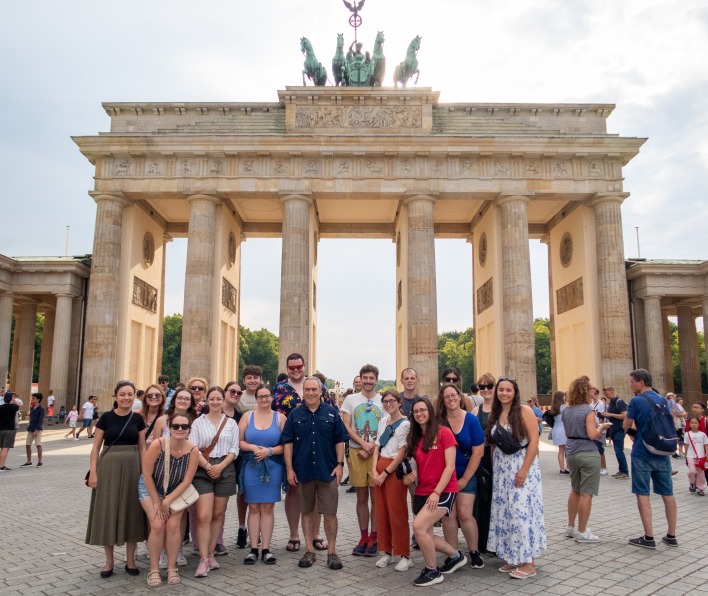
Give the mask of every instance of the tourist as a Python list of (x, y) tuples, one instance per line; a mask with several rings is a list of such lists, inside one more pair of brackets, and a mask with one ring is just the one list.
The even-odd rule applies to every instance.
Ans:
[(255, 410), (258, 406), (255, 394), (258, 387), (264, 383), (262, 377), (263, 371), (261, 366), (253, 365), (246, 365), (242, 372), (242, 383), (244, 392), (239, 404), (239, 408), (241, 412), (251, 411)]
[(66, 417), (65, 424), (68, 424), (70, 431), (65, 435), (65, 439), (70, 440), (70, 436), (74, 441), (78, 440), (78, 437), (76, 435), (76, 430), (78, 418), (78, 413), (76, 404), (73, 404), (71, 410)]
[(63, 424), (65, 421), (67, 413), (66, 414), (66, 409), (64, 405), (61, 405), (59, 409), (57, 419), (58, 417), (58, 423)]
[[(602, 415), (605, 413), (606, 409), (605, 403), (599, 399), (599, 391), (596, 387), (592, 389), (591, 396), (592, 401), (591, 406), (596, 415), (596, 420), (599, 424), (604, 422)], [(605, 438), (606, 432), (603, 433), (595, 442), (600, 455), (601, 468), (600, 473), (601, 476), (607, 476), (608, 474), (605, 452)], [(612, 424), (608, 424), (605, 428), (608, 429)]]
[(279, 442), (286, 419), (284, 415), (273, 411), (271, 407), (272, 395), (269, 388), (262, 385), (256, 389), (257, 408), (244, 414), (239, 423), (240, 447), (242, 459), (239, 482), (239, 492), (244, 494), (245, 501), (248, 505), (248, 521), (251, 551), (244, 560), (244, 564), (252, 565), (257, 562), (259, 555), (259, 539), (262, 545), (261, 558), (265, 564), (276, 564), (276, 557), (269, 551), (274, 525), (274, 504), (280, 501), (284, 475), (283, 447)]
[(378, 531), (378, 546), (382, 554), (375, 566), (385, 568), (391, 561), (393, 556), (401, 556), (395, 567), (395, 571), (406, 571), (411, 566), (407, 501), (407, 489), (396, 473), (396, 469), (406, 456), (407, 446), (407, 438), (411, 422), (403, 415), (403, 397), (396, 391), (390, 388), (382, 396), (382, 404), (385, 414), (379, 424), (379, 431), (373, 456), (374, 481), (376, 500), (376, 520)]
[(531, 409), (521, 404), (518, 385), (514, 379), (501, 377), (496, 384), (493, 403), (486, 430), (487, 439), (493, 446), (493, 495), (489, 535), (487, 548), (506, 562), (499, 568), (500, 572), (508, 572), (512, 578), (525, 579), (536, 575), (535, 560), (547, 547), (546, 540), (540, 466), (538, 461), (539, 439), (536, 419)]
[(91, 432), (93, 416), (97, 400), (97, 396), (91, 394), (83, 405), (80, 416), (82, 423), (82, 427), (77, 431), (76, 436), (77, 440), (80, 436), (82, 431), (86, 430), (88, 437), (92, 438)]
[[(238, 526), (236, 546), (243, 549), (247, 544), (247, 529), (246, 525), (247, 505), (244, 499), (243, 491), (239, 490), (240, 484), (240, 472), (243, 453), (240, 448), (238, 456), (235, 459), (233, 464), (237, 483), (237, 495), (236, 500), (237, 504)], [(235, 381), (230, 381), (225, 386), (225, 399), (223, 409), (224, 413), (238, 424), (242, 418), (243, 414), (240, 406), (244, 393), (240, 385)], [(228, 554), (223, 542), (223, 526), (218, 539), (215, 554), (217, 556)], [(240, 431), (238, 436), (243, 437)]]
[(652, 389), (652, 377), (646, 369), (637, 369), (630, 374), (629, 384), (636, 397), (630, 401), (622, 426), (627, 430), (634, 424), (636, 431), (631, 451), (632, 479), (632, 493), (636, 495), (638, 508), (644, 531), (644, 535), (628, 541), (631, 545), (645, 548), (656, 549), (653, 531), (650, 498), (650, 479), (655, 494), (661, 496), (668, 525), (667, 534), (660, 540), (669, 547), (677, 547), (676, 530), (677, 509), (673, 491), (671, 459), (669, 455), (657, 455), (650, 453), (641, 437), (648, 434), (650, 422), (652, 402), (657, 405), (665, 405), (668, 409), (668, 401)]
[(145, 400), (140, 413), (144, 418), (146, 426), (146, 448), (149, 447), (155, 435), (153, 434), (157, 421), (162, 417), (165, 403), (165, 395), (161, 387), (157, 383), (147, 387), (144, 394)]
[(437, 423), (433, 406), (429, 398), (422, 396), (417, 399), (413, 407), (411, 426), (407, 442), (407, 456), (414, 457), (418, 468), (404, 477), (406, 483), (417, 482), (413, 504), (414, 519), (412, 528), (424, 559), (425, 566), (413, 583), (417, 586), (430, 586), (444, 581), (443, 572), (436, 564), (436, 551), (447, 555), (445, 573), (451, 573), (465, 565), (468, 559), (456, 548), (452, 546), (443, 538), (433, 533), (433, 526), (445, 516), (450, 516), (457, 496), (458, 486), (455, 471), (456, 445), (454, 435), (450, 429)]
[[(692, 416), (698, 418), (699, 422), (699, 431), (702, 431), (708, 435), (708, 420), (705, 415), (706, 405), (702, 402), (694, 402), (691, 406)], [(690, 430), (688, 419), (686, 419), (684, 430), (684, 432)], [(688, 452), (687, 447), (684, 443), (684, 455)]]
[[(480, 550), (488, 553), (486, 548), (488, 537), (491, 509), (493, 470), (491, 445), (485, 440), (484, 451), (476, 473), (477, 479), (477, 492), (473, 511), (478, 530)], [(474, 409), (472, 413), (477, 417), (483, 430), (486, 429), (489, 416), (491, 412), (496, 381), (495, 377), (489, 373), (484, 373), (478, 378), (477, 383), (483, 401), (482, 405)]]
[(145, 392), (143, 389), (137, 390), (133, 407), (133, 411), (137, 413), (141, 413), (143, 406), (143, 400)]
[(605, 386), (603, 390), (604, 395), (609, 401), (602, 417), (612, 423), (609, 432), (615, 454), (619, 467), (619, 471), (612, 476), (616, 479), (629, 479), (629, 470), (626, 457), (624, 451), (624, 441), (626, 433), (623, 424), (627, 410), (627, 404), (620, 398), (616, 394), (614, 387), (610, 386)]
[(232, 464), (239, 451), (239, 434), (237, 424), (223, 413), (222, 409), (225, 397), (224, 391), (221, 387), (215, 386), (206, 391), (208, 409), (208, 413), (202, 415), (193, 422), (190, 438), (200, 451), (199, 464), (193, 483), (200, 495), (196, 505), (196, 530), (200, 560), (195, 572), (195, 577), (206, 577), (210, 571), (221, 567), (214, 557), (219, 534), (221, 530), (228, 500), (232, 496), (236, 494), (236, 481), (234, 468)]
[(560, 391), (556, 391), (553, 396), (550, 410), (550, 414), (554, 417), (554, 424), (551, 433), (552, 443), (558, 447), (558, 462), (560, 469), (560, 475), (570, 475), (565, 464), (565, 456), (567, 437), (562, 420), (562, 413), (566, 407), (566, 397), (564, 392)]
[[(162, 584), (159, 570), (158, 561), (161, 552), (166, 551), (167, 567), (167, 584), (172, 585), (179, 584), (181, 580), (177, 566), (177, 559), (181, 544), (181, 522), (183, 511), (172, 513), (169, 508), (181, 494), (190, 486), (198, 465), (199, 453), (195, 446), (187, 440), (191, 425), (191, 418), (185, 414), (175, 414), (169, 421), (170, 434), (154, 441), (147, 450), (143, 460), (142, 469), (145, 489), (140, 494), (140, 502), (145, 512), (150, 525), (148, 548), (150, 556), (150, 571), (147, 578), (147, 585), (153, 588)], [(169, 475), (165, 492), (166, 452), (169, 448)], [(149, 394), (155, 390), (149, 387), (146, 391), (148, 402), (150, 399)]]
[(527, 406), (531, 408), (535, 415), (538, 422), (539, 431), (539, 435), (543, 434), (542, 433), (543, 412), (539, 406), (537, 397), (533, 397), (526, 400)]
[(415, 398), (419, 396), (417, 392), (419, 381), (417, 373), (413, 368), (405, 368), (401, 373), (400, 377), (403, 388), (402, 399), (402, 408), (405, 416), (410, 416)]
[(481, 404), (482, 400), (478, 398), (476, 400), (472, 400), (469, 396), (464, 396), (462, 389), (462, 383), (463, 381), (461, 373), (459, 369), (455, 367), (451, 367), (444, 370), (441, 376), (441, 384), (448, 383), (452, 383), (456, 385), (465, 399), (467, 411), (473, 411), (475, 407)]
[(288, 483), (298, 489), (306, 551), (297, 566), (304, 568), (311, 567), (316, 559), (315, 533), (317, 529), (314, 512), (316, 507), (323, 516), (328, 546), (327, 567), (339, 571), (343, 566), (336, 552), (338, 493), (337, 486), (341, 480), (344, 463), (344, 444), (348, 437), (343, 423), (335, 407), (322, 401), (322, 387), (318, 378), (309, 377), (303, 381), (304, 406), (295, 408), (288, 416), (281, 435), (281, 442), (284, 446), (284, 454)]
[[(461, 530), (468, 546), (470, 566), (479, 570), (484, 567), (484, 561), (479, 551), (479, 535), (476, 521), (473, 515), (474, 503), (477, 490), (477, 481), (476, 472), (484, 451), (484, 432), (478, 418), (466, 410), (465, 400), (457, 385), (450, 383), (445, 383), (440, 390), (435, 408), (437, 422), (451, 429), (457, 442), (455, 465), (458, 488), (457, 499), (450, 515), (442, 520), (443, 533), (447, 542), (455, 548), (458, 543), (458, 526)], [(452, 562), (448, 558), (440, 569), (444, 573)]]
[(379, 372), (377, 367), (367, 363), (360, 370), (362, 389), (360, 393), (350, 395), (342, 404), (341, 416), (350, 438), (349, 445), (349, 482), (356, 490), (356, 511), (360, 532), (360, 540), (353, 550), (352, 555), (372, 557), (378, 553), (378, 539), (376, 522), (373, 465), (373, 454), (383, 409), (380, 395), (376, 390)]
[(205, 378), (201, 377), (191, 377), (188, 381), (186, 386), (191, 390), (194, 395), (196, 406), (196, 411), (199, 416), (206, 405), (206, 391), (208, 384)]
[(165, 396), (165, 401), (164, 408), (167, 409), (168, 408), (175, 393), (175, 389), (171, 389), (169, 386), (169, 376), (165, 374), (160, 374), (158, 377), (158, 383), (163, 392)]
[(685, 429), (687, 414), (685, 410), (680, 403), (679, 403), (675, 394), (669, 391), (666, 395), (666, 397), (669, 401), (676, 431), (678, 439), (677, 450), (675, 454), (671, 457), (679, 458), (683, 452)]
[(11, 471), (11, 469), (5, 466), (10, 449), (14, 448), (16, 434), (16, 426), (17, 414), (20, 408), (18, 404), (14, 402), (11, 392), (6, 392), (3, 398), (3, 403), (0, 407), (0, 472)]
[(43, 424), (45, 412), (41, 404), (43, 397), (41, 393), (33, 393), (31, 397), (30, 404), (29, 420), (25, 445), (26, 447), (26, 462), (19, 467), (32, 466), (32, 454), (31, 445), (35, 442), (38, 458), (37, 468), (43, 465), (42, 458), (42, 440)]
[[(609, 422), (598, 425), (596, 413), (590, 403), (596, 402), (597, 393), (587, 376), (582, 376), (571, 382), (568, 392), (568, 407), (563, 411), (562, 419), (567, 437), (566, 452), (570, 474), (571, 488), (568, 500), (568, 523), (565, 533), (566, 537), (573, 538), (580, 543), (598, 542), (599, 538), (590, 531), (587, 527), (592, 505), (592, 498), (599, 494), (601, 470), (601, 458), (597, 446), (597, 442), (611, 425)], [(575, 527), (576, 517), (578, 522), (577, 531)]]
[(55, 401), (55, 397), (53, 394), (53, 390), (49, 388), (48, 392), (46, 404), (47, 404), (47, 411), (46, 413), (48, 426), (53, 426), (53, 422)]
[(102, 578), (107, 578), (114, 574), (114, 546), (126, 544), (126, 556), (125, 571), (131, 575), (139, 575), (139, 570), (135, 563), (136, 544), (146, 539), (147, 533), (145, 516), (137, 497), (142, 458), (145, 452), (145, 420), (133, 411), (133, 403), (135, 399), (135, 387), (131, 380), (118, 381), (113, 393), (115, 399), (112, 409), (102, 414), (96, 426), (95, 436), (90, 458), (89, 486), (92, 490), (86, 539), (87, 544), (104, 546), (105, 563), (100, 573)]
[(697, 492), (698, 496), (705, 496), (706, 479), (704, 473), (705, 469), (697, 467), (701, 461), (705, 464), (706, 454), (706, 447), (708, 444), (708, 435), (704, 432), (699, 430), (699, 417), (692, 416), (688, 419), (689, 427), (689, 431), (685, 433), (688, 447), (686, 456), (686, 460), (688, 467), (689, 491), (693, 493)]
[(483, 398), (479, 394), (479, 387), (477, 383), (472, 383), (470, 386), (470, 395), (468, 396), (469, 402), (472, 406), (469, 411), (471, 411), (475, 408), (483, 404)]

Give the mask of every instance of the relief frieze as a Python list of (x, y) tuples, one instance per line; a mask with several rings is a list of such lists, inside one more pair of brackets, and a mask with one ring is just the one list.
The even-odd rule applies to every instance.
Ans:
[(491, 278), (477, 289), (477, 314), (480, 314), (493, 305), (493, 278)]
[(134, 280), (132, 302), (135, 305), (153, 313), (157, 313), (157, 306), (158, 290), (149, 284), (135, 276), (134, 275)]
[(237, 290), (226, 278), (222, 278), (222, 296), (221, 301), (223, 306), (234, 314), (237, 314), (238, 308), (238, 297)]
[(574, 281), (561, 288), (556, 291), (557, 312), (559, 315), (578, 307), (584, 304), (583, 282), (582, 278), (579, 278)]
[(349, 106), (309, 107), (297, 107), (295, 115), (296, 128), (422, 128), (422, 109), (418, 106)]

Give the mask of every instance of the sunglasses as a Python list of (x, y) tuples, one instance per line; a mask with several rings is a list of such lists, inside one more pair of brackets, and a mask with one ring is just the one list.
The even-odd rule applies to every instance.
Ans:
[(205, 387), (201, 386), (190, 386), (189, 389), (193, 391), (205, 391)]
[(160, 381), (159, 384), (167, 384), (170, 382), (168, 381)]
[(366, 410), (367, 413), (372, 411), (373, 402), (374, 401), (370, 399), (367, 401)]
[(288, 365), (287, 368), (291, 371), (298, 371), (303, 369), (304, 367), (304, 365)]
[(494, 388), (494, 384), (479, 384), (478, 387), (481, 390), (491, 390)]
[(190, 424), (171, 424), (171, 429), (174, 430), (182, 430), (186, 431), (190, 430), (191, 426)]
[(161, 395), (158, 393), (151, 393), (146, 395), (146, 397), (149, 399), (156, 399), (161, 398)]
[(455, 383), (459, 382), (459, 378), (453, 377), (444, 377), (444, 381), (447, 382), (451, 383)]
[(243, 391), (239, 391), (234, 389), (229, 389), (229, 393), (232, 395), (236, 395), (241, 396), (243, 393)]

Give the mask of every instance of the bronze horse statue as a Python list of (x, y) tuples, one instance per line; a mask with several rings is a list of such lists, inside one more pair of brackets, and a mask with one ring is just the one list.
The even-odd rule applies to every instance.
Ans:
[(409, 44), (405, 60), (397, 66), (394, 72), (394, 84), (397, 88), (399, 81), (403, 87), (406, 87), (408, 80), (416, 73), (416, 79), (414, 84), (417, 84), (419, 76), (418, 63), (416, 55), (420, 47), (421, 37), (417, 35)]
[(382, 86), (385, 72), (386, 61), (383, 52), (383, 44), (385, 40), (383, 31), (379, 31), (376, 37), (371, 62), (372, 67), (371, 68), (370, 85), (374, 87), (378, 87)]
[(303, 86), (306, 86), (305, 76), (312, 80), (315, 86), (325, 86), (327, 79), (327, 74), (326, 70), (318, 60), (315, 55), (311, 44), (307, 38), (303, 37), (301, 40), (301, 51), (305, 57), (304, 68), (302, 72), (303, 78)]
[(334, 57), (332, 60), (332, 70), (335, 83), (335, 86), (348, 85), (348, 80), (346, 68), (346, 61), (343, 49), (344, 43), (344, 38), (343, 34), (337, 34), (337, 39), (336, 52)]

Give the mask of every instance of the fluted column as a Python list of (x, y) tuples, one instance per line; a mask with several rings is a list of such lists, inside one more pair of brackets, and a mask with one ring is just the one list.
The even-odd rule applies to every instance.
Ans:
[[(186, 267), (181, 362), (180, 378), (185, 382), (192, 376), (209, 376), (211, 368), (211, 353), (214, 330), (214, 294), (217, 290), (218, 283), (215, 279), (215, 227), (217, 206), (220, 202), (218, 198), (208, 195), (197, 194), (187, 198), (190, 204), (189, 234)], [(208, 382), (217, 382), (214, 378)]]
[(12, 327), (13, 295), (10, 293), (0, 294), (0, 389), (5, 389), (8, 378), (10, 355)]
[(497, 200), (502, 216), (502, 290), (504, 343), (506, 366), (505, 375), (516, 378), (522, 395), (527, 396), (536, 394), (537, 390), (536, 378), (535, 345), (532, 304), (532, 295), (527, 210), (529, 198), (524, 196), (505, 196)]
[(670, 331), (669, 322), (667, 313), (662, 311), (662, 329), (664, 341), (664, 354), (665, 368), (666, 388), (667, 392), (675, 392), (673, 363), (672, 350), (672, 339)]
[(164, 342), (165, 295), (166, 258), (167, 243), (172, 241), (172, 237), (167, 234), (163, 234), (162, 253), (161, 285), (159, 291), (159, 302), (158, 347), (156, 364), (157, 368), (157, 374), (163, 374), (162, 366)]
[(44, 321), (42, 335), (40, 356), (38, 388), (45, 398), (48, 394), (48, 390), (52, 388), (50, 385), (50, 377), (53, 348), (53, 340), (55, 324), (55, 310), (47, 308), (44, 313)]
[(28, 302), (23, 305), (21, 309), (21, 321), (19, 326), (19, 330), (15, 329), (18, 336), (17, 365), (17, 380), (13, 382), (13, 389), (22, 399), (26, 407), (28, 407), (33, 375), (35, 342), (37, 305), (35, 302)]
[(702, 299), (702, 316), (703, 320), (704, 342), (704, 347), (706, 344), (706, 339), (708, 336), (708, 296), (704, 296)]
[(72, 317), (73, 301), (74, 297), (71, 293), (57, 294), (56, 317), (54, 331), (50, 381), (56, 400), (56, 410), (62, 405), (67, 405), (68, 397), (67, 393)]
[(10, 388), (14, 391), (17, 384), (17, 368), (19, 345), (19, 331), (21, 324), (21, 312), (14, 314), (15, 322), (15, 329), (12, 342), (11, 351), (12, 355), (10, 369)]
[(552, 269), (552, 253), (550, 241), (550, 235), (546, 235), (540, 241), (547, 246), (548, 252), (548, 275), (549, 297), (549, 321), (550, 343), (551, 371), (551, 394), (558, 388), (557, 375), (556, 346), (555, 335), (555, 308), (554, 293), (555, 289), (553, 284)]
[(407, 206), (408, 239), (407, 244), (407, 308), (408, 366), (416, 370), (421, 381), (419, 393), (436, 396), (439, 376), (438, 363), (436, 272), (433, 216), (434, 197), (427, 195), (416, 195), (404, 199)]
[(664, 339), (664, 334), (662, 324), (661, 297), (657, 296), (648, 296), (643, 299), (644, 308), (645, 331), (648, 365), (648, 369), (652, 374), (654, 386), (657, 390), (663, 394), (668, 393), (667, 384)]
[(677, 308), (678, 322), (679, 357), (681, 372), (682, 395), (690, 402), (696, 401), (701, 394), (700, 372), (697, 333), (693, 311), (691, 307), (683, 306)]
[(313, 202), (311, 198), (301, 195), (286, 195), (281, 198), (283, 208), (281, 279), (279, 357), (279, 370), (285, 370), (285, 360), (289, 354), (296, 352), (301, 354), (307, 359), (311, 349), (310, 340), (310, 323), (311, 285), (312, 273), (310, 265), (310, 216), (309, 209)]
[(628, 376), (633, 366), (631, 344), (631, 335), (624, 255), (621, 207), (625, 195), (601, 195), (592, 201), (595, 212), (597, 270), (602, 384), (614, 386), (619, 392), (626, 387)]
[(121, 242), (123, 210), (127, 202), (122, 196), (116, 195), (97, 194), (93, 196), (97, 205), (92, 262), (87, 304), (82, 380), (82, 403), (90, 394), (99, 396), (98, 406), (100, 411), (106, 411), (113, 404), (111, 395), (115, 382), (116, 344), (120, 287)]

